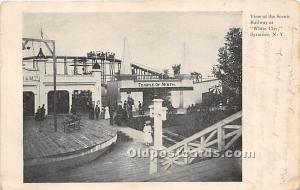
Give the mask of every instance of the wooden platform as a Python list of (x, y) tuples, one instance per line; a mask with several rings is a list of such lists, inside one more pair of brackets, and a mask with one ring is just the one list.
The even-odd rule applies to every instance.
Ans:
[(33, 118), (25, 118), (24, 123), (23, 136), (24, 152), (24, 161), (39, 158), (45, 158), (49, 157), (66, 155), (70, 154), (104, 143), (113, 138), (116, 137), (116, 129), (112, 128), (108, 123), (102, 120), (97, 121), (95, 120), (89, 120), (86, 116), (82, 118), (82, 125), (80, 131), (74, 131), (70, 133), (63, 133), (63, 127), (62, 122), (64, 116), (58, 116), (58, 128), (57, 132), (54, 132), (53, 119), (52, 117), (47, 117), (44, 121), (40, 122), (33, 120)]
[(141, 158), (132, 158), (128, 157), (127, 152), (129, 148), (144, 148), (144, 146), (137, 142), (132, 141), (130, 142), (120, 142), (116, 145), (112, 146), (110, 151), (94, 160), (93, 161), (80, 166), (72, 168), (67, 168), (59, 171), (54, 174), (46, 174), (39, 176), (38, 182), (48, 183), (55, 182), (114, 182), (129, 181), (133, 181), (140, 176), (147, 176), (149, 173), (149, 159)]
[[(185, 166), (172, 169), (154, 174), (150, 174), (150, 159), (137, 157), (132, 158), (127, 155), (130, 148), (140, 149), (142, 150), (148, 148), (142, 142), (142, 132), (127, 127), (109, 126), (108, 121), (100, 121), (88, 120), (87, 118), (82, 120), (86, 127), (80, 131), (69, 133), (63, 133), (63, 128), (60, 123), (59, 131), (55, 133), (51, 124), (51, 120), (47, 120), (49, 126), (39, 128), (34, 121), (27, 121), (24, 131), (29, 137), (37, 139), (27, 139), (26, 144), (26, 149), (24, 146), (24, 154), (27, 147), (27, 160), (34, 156), (56, 155), (66, 154), (69, 152), (76, 152), (87, 149), (88, 146), (99, 142), (105, 142), (105, 139), (112, 138), (117, 130), (123, 135), (118, 136), (117, 144), (109, 147), (105, 154), (96, 157), (85, 163), (72, 167), (63, 168), (53, 173), (49, 172), (33, 173), (24, 174), (25, 178), (24, 182), (46, 183), (55, 182), (63, 183), (70, 182), (129, 182), (158, 181), (172, 182), (193, 181), (242, 181), (241, 159), (235, 158), (215, 158)], [(33, 144), (34, 151), (30, 151), (31, 143), (41, 143), (40, 145)], [(52, 145), (47, 148), (48, 144)], [(48, 137), (44, 137), (47, 133)], [(43, 137), (46, 138), (43, 142)], [(41, 151), (44, 147), (46, 149)]]
[(132, 158), (128, 157), (127, 152), (129, 148), (144, 149), (147, 147), (138, 142), (133, 141), (129, 142), (120, 142), (112, 147), (110, 151), (94, 160), (93, 161), (77, 167), (64, 169), (57, 172), (55, 174), (47, 173), (37, 176), (36, 181), (30, 181), (33, 182), (46, 183), (87, 182), (165, 182), (203, 182), (226, 181), (242, 181), (241, 170), (241, 159), (235, 158), (216, 158), (193, 164), (186, 166), (180, 167), (163, 172), (154, 174), (149, 174), (149, 170), (150, 162), (149, 158), (137, 158), (139, 157)]
[(154, 175), (150, 175), (136, 179), (138, 181), (142, 181), (165, 182), (238, 182), (242, 181), (242, 158), (213, 158), (204, 161), (172, 169), (169, 171), (161, 172)]

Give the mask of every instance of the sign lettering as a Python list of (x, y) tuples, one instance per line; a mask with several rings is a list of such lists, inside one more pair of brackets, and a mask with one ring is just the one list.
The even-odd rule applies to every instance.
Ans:
[(172, 82), (138, 82), (138, 87), (143, 88), (151, 88), (166, 87), (175, 87), (177, 86), (176, 83)]
[(40, 79), (38, 75), (26, 75), (28, 76), (23, 76), (23, 81), (39, 81), (39, 79)]

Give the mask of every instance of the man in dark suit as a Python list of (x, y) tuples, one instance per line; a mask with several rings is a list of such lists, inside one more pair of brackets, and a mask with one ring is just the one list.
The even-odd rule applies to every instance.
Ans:
[(96, 119), (99, 120), (100, 109), (98, 105), (96, 105), (95, 109)]

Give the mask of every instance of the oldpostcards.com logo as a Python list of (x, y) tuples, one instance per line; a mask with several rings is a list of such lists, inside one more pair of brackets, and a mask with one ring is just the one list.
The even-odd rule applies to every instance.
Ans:
[(152, 160), (155, 158), (176, 158), (174, 157), (181, 158), (217, 158), (221, 157), (228, 158), (255, 158), (255, 152), (251, 151), (233, 150), (219, 151), (215, 149), (207, 148), (201, 150), (181, 151), (180, 152), (172, 151), (168, 152), (164, 150), (158, 151), (149, 148), (143, 149), (139, 148), (137, 149), (133, 148), (129, 148), (127, 152), (128, 157), (135, 158), (149, 158)]

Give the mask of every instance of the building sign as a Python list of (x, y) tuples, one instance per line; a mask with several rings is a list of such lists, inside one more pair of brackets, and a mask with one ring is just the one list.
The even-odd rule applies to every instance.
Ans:
[(39, 79), (39, 76), (33, 75), (31, 76), (23, 76), (23, 81), (28, 81), (26, 82), (33, 81), (39, 81), (40, 77)]
[(141, 88), (153, 88), (168, 87), (177, 87), (178, 85), (177, 86), (175, 82), (138, 82), (138, 87)]
[(40, 79), (39, 73), (37, 71), (23, 70), (23, 81), (30, 82), (35, 81), (39, 81)]

